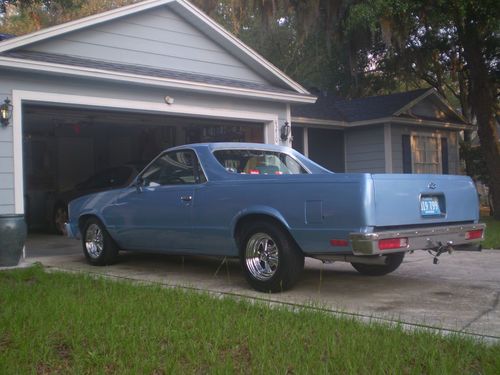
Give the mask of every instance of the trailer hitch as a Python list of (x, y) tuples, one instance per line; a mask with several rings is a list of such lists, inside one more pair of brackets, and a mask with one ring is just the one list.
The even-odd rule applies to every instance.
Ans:
[(442, 254), (446, 252), (450, 254), (453, 252), (452, 241), (448, 241), (444, 246), (442, 242), (437, 243), (438, 246), (434, 249), (428, 250), (429, 254), (433, 255), (433, 264), (436, 264), (435, 265), (439, 263), (439, 261), (438, 257)]

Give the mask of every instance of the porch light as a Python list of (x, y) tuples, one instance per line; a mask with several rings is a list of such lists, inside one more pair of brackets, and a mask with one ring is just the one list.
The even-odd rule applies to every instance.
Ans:
[(280, 136), (282, 141), (284, 141), (288, 140), (290, 133), (291, 128), (288, 122), (286, 121), (285, 121), (280, 130)]
[(12, 110), (13, 106), (8, 98), (6, 98), (3, 103), (0, 107), (0, 119), (1, 125), (6, 128), (9, 124), (12, 114)]

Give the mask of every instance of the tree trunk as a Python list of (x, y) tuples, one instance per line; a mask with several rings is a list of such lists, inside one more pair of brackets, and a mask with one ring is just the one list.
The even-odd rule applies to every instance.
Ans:
[(472, 112), (476, 115), (478, 128), (478, 133), (482, 151), (490, 177), (490, 190), (493, 200), (492, 206), (494, 211), (493, 216), (500, 221), (500, 144), (498, 140), (498, 135), (496, 127), (495, 112), (496, 99), (495, 92), (495, 81), (489, 74), (487, 66), (482, 54), (482, 44), (474, 24), (467, 22), (462, 34), (463, 40), (464, 54), (469, 72), (470, 80), (470, 89), (472, 108)]

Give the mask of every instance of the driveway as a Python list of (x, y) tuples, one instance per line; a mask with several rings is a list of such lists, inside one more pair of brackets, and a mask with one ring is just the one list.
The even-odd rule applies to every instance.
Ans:
[(273, 295), (258, 293), (250, 289), (245, 281), (237, 261), (214, 258), (122, 253), (119, 264), (106, 267), (93, 267), (86, 263), (79, 242), (58, 236), (40, 235), (30, 235), (26, 248), (27, 262), (40, 262), (48, 267), (71, 271), (81, 271), (124, 279), (141, 280), (191, 288), (287, 303), (312, 305), (332, 311), (358, 315), (363, 319), (395, 320), (415, 325), (430, 326), (448, 330), (487, 336), (494, 341), (500, 340), (500, 250), (485, 250), (480, 253), (455, 252), (451, 255), (443, 254), (438, 265), (434, 265), (430, 255), (421, 251), (408, 255), (399, 269), (390, 275), (379, 277), (360, 276), (348, 263), (323, 264), (319, 261), (307, 257), (305, 271), (299, 283), (290, 291)]

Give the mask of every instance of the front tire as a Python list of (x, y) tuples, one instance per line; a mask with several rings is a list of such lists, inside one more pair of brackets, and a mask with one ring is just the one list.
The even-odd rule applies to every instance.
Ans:
[(118, 255), (118, 248), (106, 230), (103, 224), (96, 218), (90, 218), (84, 223), (82, 234), (82, 243), (84, 255), (90, 264), (100, 266), (109, 265), (116, 262)]
[(382, 276), (390, 273), (396, 270), (401, 264), (405, 255), (405, 252), (395, 253), (386, 255), (386, 265), (377, 265), (357, 263), (351, 263), (352, 266), (360, 273), (364, 275), (371, 276)]
[(290, 288), (297, 282), (304, 267), (304, 256), (287, 232), (275, 224), (263, 221), (259, 222), (250, 223), (243, 231), (240, 242), (240, 260), (247, 281), (255, 290), (263, 292), (279, 292), (284, 291)]

